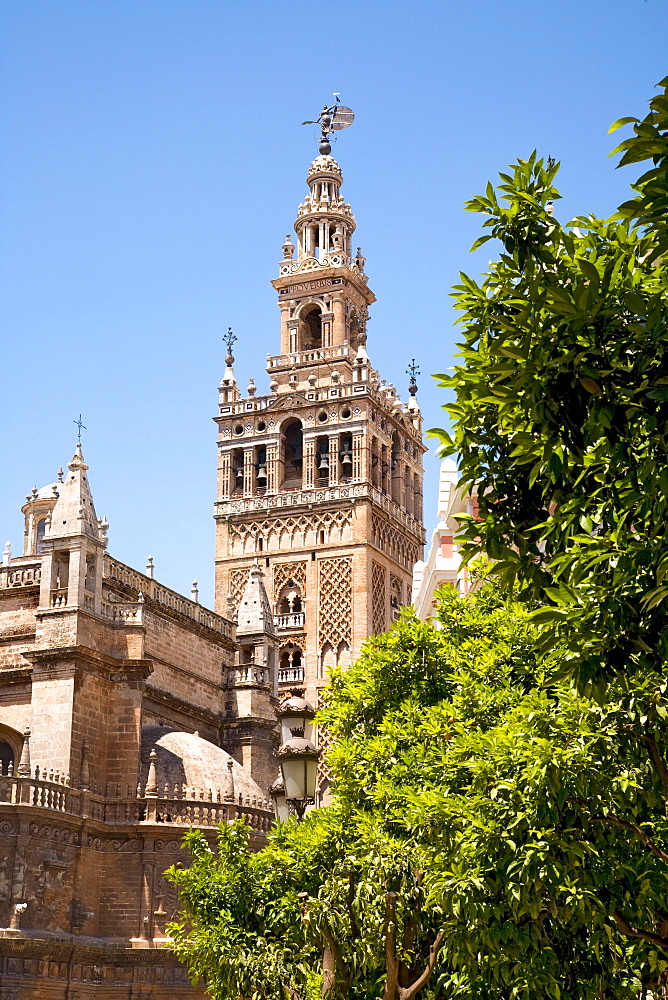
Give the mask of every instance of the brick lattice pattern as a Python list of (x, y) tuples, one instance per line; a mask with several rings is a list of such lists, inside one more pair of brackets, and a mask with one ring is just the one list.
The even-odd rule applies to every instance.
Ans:
[(319, 621), (318, 636), (320, 649), (329, 641), (333, 649), (337, 649), (342, 642), (351, 643), (352, 595), (352, 556), (343, 556), (338, 558), (322, 559), (319, 564)]
[(372, 628), (374, 635), (384, 631), (386, 626), (386, 595), (385, 568), (380, 564), (374, 561), (372, 564)]

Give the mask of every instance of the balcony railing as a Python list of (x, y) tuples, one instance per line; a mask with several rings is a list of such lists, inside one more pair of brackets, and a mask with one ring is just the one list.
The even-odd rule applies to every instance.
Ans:
[(269, 672), (266, 667), (253, 663), (237, 665), (234, 669), (234, 678), (236, 684), (250, 684), (265, 685), (269, 683)]
[(305, 621), (305, 612), (299, 612), (297, 613), (293, 613), (277, 615), (274, 616), (274, 624), (277, 629), (300, 629), (304, 627)]
[(50, 606), (55, 608), (67, 605), (68, 596), (68, 592), (67, 588), (51, 589), (51, 597)]
[(3, 805), (42, 810), (100, 821), (110, 825), (127, 825), (139, 823), (169, 823), (181, 826), (215, 826), (222, 822), (227, 823), (234, 819), (243, 819), (254, 831), (267, 832), (273, 823), (273, 810), (269, 803), (263, 800), (245, 797), (229, 790), (227, 796), (222, 790), (189, 788), (180, 784), (170, 788), (166, 786), (157, 794), (148, 793), (138, 786), (135, 794), (120, 796), (120, 786), (106, 789), (113, 794), (102, 795), (90, 790), (71, 788), (66, 776), (51, 774), (41, 777), (37, 768), (34, 778), (0, 774), (0, 812)]
[(297, 667), (283, 668), (279, 668), (278, 673), (278, 684), (291, 684), (304, 682), (304, 666), (295, 666)]

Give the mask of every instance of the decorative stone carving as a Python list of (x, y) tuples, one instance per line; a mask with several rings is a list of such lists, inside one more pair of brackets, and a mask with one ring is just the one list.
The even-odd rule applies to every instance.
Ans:
[(335, 651), (342, 642), (351, 643), (352, 595), (352, 555), (319, 560), (319, 614), (318, 645), (320, 649), (328, 642)]
[(386, 573), (385, 568), (380, 564), (373, 560), (372, 567), (371, 596), (372, 596), (372, 625), (373, 633), (376, 634), (383, 632), (386, 626), (386, 582), (385, 584)]

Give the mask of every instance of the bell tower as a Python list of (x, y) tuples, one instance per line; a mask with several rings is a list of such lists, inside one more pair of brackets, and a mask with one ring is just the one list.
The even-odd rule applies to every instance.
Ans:
[(270, 393), (258, 397), (254, 378), (242, 397), (233, 372), (233, 334), (228, 334), (227, 367), (219, 388), (218, 487), (216, 505), (216, 611), (236, 615), (254, 562), (262, 567), (273, 609), (278, 649), (278, 687), (304, 686), (307, 698), (314, 701), (332, 666), (351, 664), (367, 636), (384, 631), (410, 598), (413, 564), (421, 558), (424, 540), (422, 501), (422, 423), (413, 376), (405, 406), (392, 386), (381, 382), (366, 353), (366, 325), (375, 296), (369, 288), (361, 249), (353, 253), (354, 216), (341, 194), (342, 172), (329, 147), (325, 116), (336, 119), (337, 108), (325, 109), (321, 147), (307, 174), (308, 195), (298, 209), (295, 225), (296, 247), (287, 235), (274, 285), (280, 311), (280, 354), (267, 356)]

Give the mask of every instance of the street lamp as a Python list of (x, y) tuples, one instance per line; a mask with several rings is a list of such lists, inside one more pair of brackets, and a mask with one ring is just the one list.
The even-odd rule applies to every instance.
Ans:
[(293, 734), (295, 729), (300, 730), (299, 734), (309, 740), (313, 741), (313, 720), (316, 713), (310, 704), (302, 696), (292, 695), (280, 704), (276, 712), (281, 724), (281, 738), (283, 743), (288, 742)]
[(285, 790), (282, 775), (279, 768), (278, 776), (269, 789), (269, 793), (273, 801), (276, 819), (284, 823), (289, 818), (290, 812), (289, 804), (285, 794)]
[(281, 788), (278, 779), (272, 787), (277, 817), (282, 820), (281, 813), (291, 806), (300, 821), (303, 817), (307, 805), (315, 801), (317, 765), (320, 754), (312, 742), (315, 711), (305, 699), (297, 695), (292, 695), (278, 707), (277, 714), (281, 723), (282, 744), (275, 753), (280, 765)]
[(298, 734), (304, 730), (295, 729), (291, 738), (275, 752), (280, 763), (285, 797), (288, 803), (292, 805), (299, 820), (303, 817), (306, 807), (315, 800), (317, 765), (320, 754), (311, 741)]

